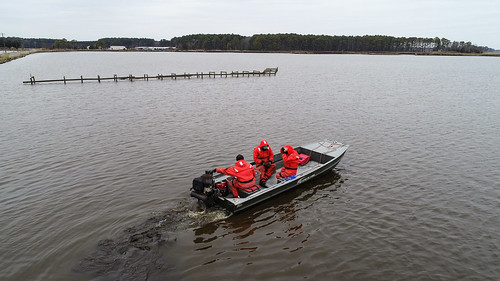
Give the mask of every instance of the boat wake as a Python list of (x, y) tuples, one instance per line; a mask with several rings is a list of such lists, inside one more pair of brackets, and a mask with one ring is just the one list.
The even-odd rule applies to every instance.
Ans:
[(194, 220), (200, 224), (198, 225), (206, 225), (206, 224), (218, 221), (223, 220), (229, 217), (230, 215), (226, 210), (211, 208), (208, 212), (204, 211), (195, 212), (191, 211), (187, 213), (188, 217), (192, 218)]
[(105, 239), (98, 242), (96, 249), (91, 255), (82, 259), (75, 269), (75, 272), (91, 276), (93, 278), (99, 277), (99, 279), (110, 280), (144, 280), (152, 278), (152, 276), (159, 276), (168, 269), (169, 265), (161, 253), (161, 247), (165, 246), (176, 241), (176, 234), (178, 230), (194, 227), (198, 227), (213, 222), (225, 219), (230, 216), (226, 211), (218, 209), (205, 211), (197, 208), (193, 211), (191, 206), (178, 209), (171, 209), (155, 213), (146, 221), (136, 226), (125, 229), (120, 237), (113, 239)]

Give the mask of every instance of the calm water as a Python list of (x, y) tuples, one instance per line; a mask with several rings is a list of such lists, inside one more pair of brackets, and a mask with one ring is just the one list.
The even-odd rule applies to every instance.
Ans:
[[(336, 55), (162, 53), (81, 53), (38, 53), (0, 66), (0, 279), (5, 280), (406, 280), (498, 280), (500, 276), (500, 149), (500, 64), (497, 58)], [(350, 144), (350, 149), (335, 171), (249, 211), (229, 217), (222, 209), (203, 214), (188, 193), (191, 181), (206, 169), (230, 165), (238, 152), (250, 158), (253, 147), (266, 138), (275, 149), (285, 144), (298, 145), (327, 138)], [(31, 73), (38, 79), (87, 76), (149, 75), (191, 72), (259, 70), (279, 66), (277, 77), (158, 80), (151, 81), (22, 85)]]

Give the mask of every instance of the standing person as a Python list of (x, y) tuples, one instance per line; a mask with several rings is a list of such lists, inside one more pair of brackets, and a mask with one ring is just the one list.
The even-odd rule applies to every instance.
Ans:
[(292, 146), (288, 145), (285, 145), (285, 146), (281, 148), (282, 157), (284, 164), (284, 166), (279, 173), (276, 174), (277, 179), (284, 178), (294, 175), (296, 175), (298, 166), (299, 164), (299, 157), (298, 153), (294, 150)]
[(236, 161), (235, 165), (227, 168), (218, 168), (213, 170), (214, 173), (215, 171), (230, 176), (234, 178), (228, 178), (228, 182), (231, 188), (232, 193), (234, 198), (239, 198), (238, 189), (242, 189), (254, 186), (255, 184), (255, 178), (256, 172), (252, 165), (246, 162), (241, 154), (236, 156)]
[(256, 167), (256, 169), (260, 172), (261, 176), (259, 184), (264, 187), (267, 181), (276, 170), (276, 166), (273, 162), (274, 155), (272, 150), (266, 140), (262, 140), (258, 146), (254, 148), (253, 157)]

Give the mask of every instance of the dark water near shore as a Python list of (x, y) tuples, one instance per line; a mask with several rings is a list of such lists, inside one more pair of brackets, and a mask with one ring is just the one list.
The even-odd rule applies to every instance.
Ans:
[[(498, 58), (335, 55), (166, 53), (83, 53), (34, 54), (0, 66), (0, 280), (13, 280), (397, 280), (497, 280), (500, 276), (500, 149), (500, 65)], [(247, 212), (229, 217), (222, 209), (203, 214), (188, 193), (193, 178), (210, 168), (230, 165), (238, 152), (250, 158), (253, 147), (265, 137), (274, 149), (285, 144), (297, 145), (327, 138), (350, 144), (350, 148), (335, 171)], [(149, 75), (191, 72), (259, 70), (279, 66), (277, 77), (158, 80), (151, 81), (22, 85), (31, 73), (38, 79), (87, 76)]]

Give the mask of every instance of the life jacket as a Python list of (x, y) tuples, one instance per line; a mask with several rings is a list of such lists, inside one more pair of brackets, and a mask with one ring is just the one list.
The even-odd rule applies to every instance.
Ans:
[(226, 168), (216, 168), (217, 172), (236, 177), (237, 181), (242, 184), (249, 183), (255, 181), (255, 178), (256, 172), (252, 165), (248, 163), (244, 160), (238, 160), (235, 164), (234, 166)]
[[(272, 150), (266, 140), (262, 140), (259, 146), (255, 147), (254, 149), (253, 158), (256, 166), (259, 166), (264, 161), (268, 162), (273, 160), (274, 155)], [(268, 150), (264, 150), (261, 148), (265, 146), (268, 146)]]
[(284, 164), (284, 168), (287, 170), (296, 171), (298, 167), (299, 163), (299, 157), (298, 153), (289, 145), (284, 146), (287, 148), (287, 154), (282, 154), (282, 156)]

